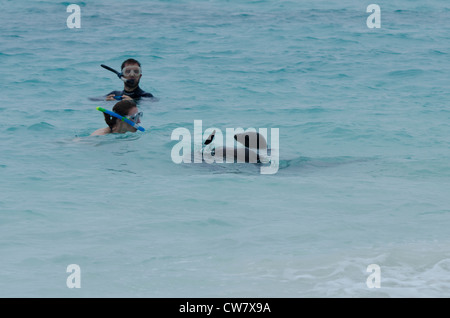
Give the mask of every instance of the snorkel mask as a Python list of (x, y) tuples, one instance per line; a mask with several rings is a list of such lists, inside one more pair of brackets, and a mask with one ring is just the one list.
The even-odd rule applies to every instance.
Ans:
[(123, 116), (130, 120), (134, 122), (136, 124), (138, 124), (140, 120), (143, 116), (143, 112), (138, 112), (134, 114), (129, 116)]
[(123, 76), (130, 77), (128, 76), (133, 76), (137, 77), (142, 74), (141, 68), (137, 65), (128, 65), (130, 66), (125, 66), (122, 70), (122, 71)]
[(135, 86), (136, 80), (137, 79), (127, 79), (123, 76), (135, 76), (137, 77), (142, 74), (141, 70), (139, 66), (132, 65), (124, 67), (121, 73), (112, 68), (103, 64), (100, 66), (114, 73), (126, 84), (132, 87)]

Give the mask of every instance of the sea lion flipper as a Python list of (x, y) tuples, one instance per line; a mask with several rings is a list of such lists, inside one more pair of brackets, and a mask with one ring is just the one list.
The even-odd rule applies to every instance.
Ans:
[(205, 139), (204, 145), (206, 145), (210, 144), (213, 140), (215, 136), (215, 131), (216, 133), (215, 129), (206, 140)]

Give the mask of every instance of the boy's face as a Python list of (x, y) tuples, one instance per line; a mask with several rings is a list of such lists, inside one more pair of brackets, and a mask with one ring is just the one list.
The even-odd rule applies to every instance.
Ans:
[(125, 64), (124, 68), (122, 69), (123, 77), (128, 80), (134, 80), (134, 85), (128, 85), (126, 86), (136, 87), (138, 86), (140, 79), (142, 76), (141, 69), (138, 64)]

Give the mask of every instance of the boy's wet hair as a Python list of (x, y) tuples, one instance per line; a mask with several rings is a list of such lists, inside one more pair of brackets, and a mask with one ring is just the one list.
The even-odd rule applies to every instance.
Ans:
[[(122, 116), (126, 116), (131, 108), (137, 107), (137, 106), (135, 102), (130, 100), (122, 100), (115, 104), (112, 110), (114, 112)], [(105, 121), (111, 130), (111, 132), (114, 126), (115, 126), (118, 119), (115, 117), (108, 115), (110, 114), (103, 113), (105, 118)]]
[(125, 66), (127, 64), (135, 64), (139, 65), (140, 68), (141, 66), (140, 62), (132, 58), (126, 60), (122, 63), (121, 67), (121, 71)]

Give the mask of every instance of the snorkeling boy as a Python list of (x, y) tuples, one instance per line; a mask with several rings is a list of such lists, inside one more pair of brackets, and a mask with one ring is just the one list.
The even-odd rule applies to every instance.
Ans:
[(124, 89), (121, 91), (113, 91), (106, 95), (106, 100), (109, 101), (117, 99), (126, 100), (138, 100), (142, 98), (153, 98), (154, 96), (150, 93), (144, 91), (139, 87), (139, 83), (142, 76), (141, 64), (137, 60), (133, 59), (127, 59), (122, 63), (121, 67), (121, 71), (123, 76), (126, 80), (124, 83)]
[[(93, 132), (90, 136), (106, 135), (112, 133), (117, 133), (136, 132), (137, 129), (126, 122), (119, 119), (104, 112), (105, 121), (108, 127), (99, 129)], [(122, 100), (115, 104), (113, 108), (113, 112), (130, 120), (136, 124), (141, 123), (140, 119), (144, 114), (138, 110), (135, 102), (131, 100)]]

